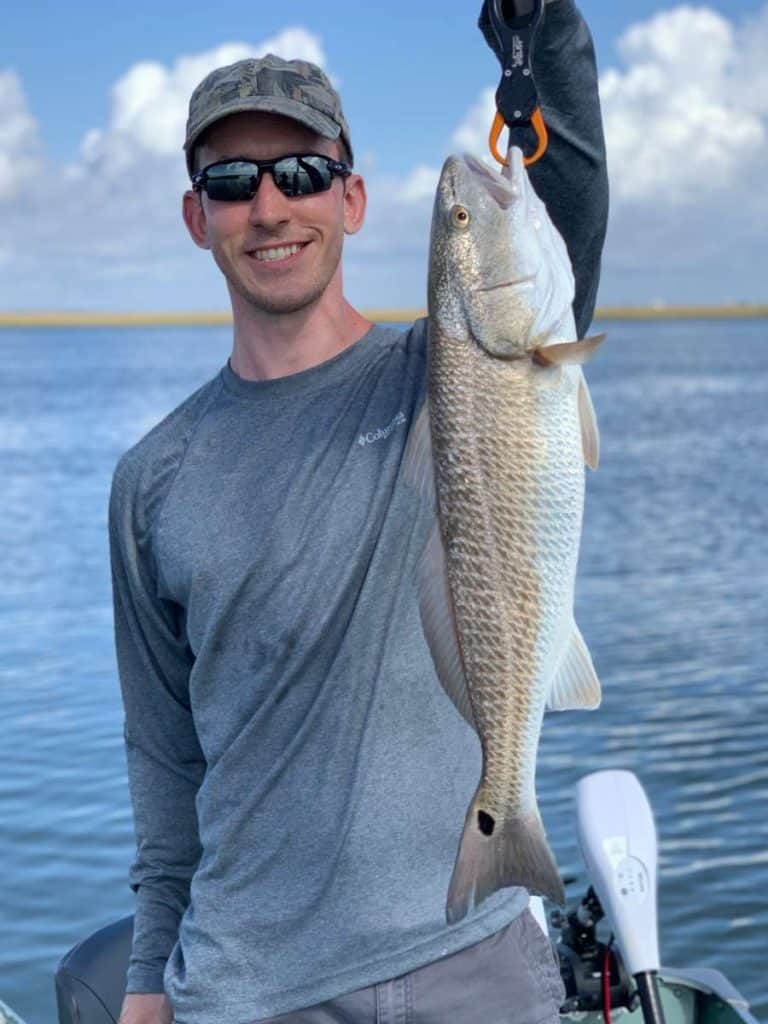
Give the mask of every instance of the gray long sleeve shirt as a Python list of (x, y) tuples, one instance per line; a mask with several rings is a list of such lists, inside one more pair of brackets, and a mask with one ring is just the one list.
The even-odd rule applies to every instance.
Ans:
[(425, 331), (423, 322), (407, 333), (377, 327), (333, 360), (291, 377), (260, 382), (242, 381), (227, 366), (121, 459), (115, 474), (111, 511), (118, 653), (126, 715), (126, 742), (139, 848), (130, 879), (138, 889), (134, 952), (128, 977), (131, 991), (161, 991), (163, 973), (180, 1024), (232, 1024), (284, 1012), (407, 971), (481, 939), (510, 921), (529, 901), (525, 890), (506, 890), (455, 928), (445, 925), (445, 900), (462, 824), (481, 769), (479, 742), (439, 686), (423, 635), (414, 586), (414, 570), (429, 528), (429, 514), (401, 478), (407, 429), (424, 398)]
[[(465, 814), (481, 769), (479, 742), (440, 687), (421, 628), (413, 574), (429, 528), (429, 515), (401, 478), (406, 434), (425, 397), (426, 324), (422, 320), (405, 333), (378, 327), (332, 360), (291, 377), (259, 382), (241, 380), (227, 365), (120, 459), (113, 478), (110, 519), (116, 643), (125, 714), (125, 735), (137, 844), (130, 880), (137, 898), (128, 992), (169, 992), (179, 1024), (242, 1024), (311, 1004), (405, 972), (480, 940), (517, 916), (529, 899), (521, 888), (499, 892), (455, 927), (445, 925), (445, 899)], [(569, 246), (577, 280), (576, 319), (583, 334), (592, 314), (607, 205), (593, 54), (587, 29), (570, 0), (548, 6), (540, 60), (558, 64), (558, 45), (568, 48), (568, 70), (539, 66), (540, 93), (551, 132), (549, 160), (532, 178), (545, 200), (567, 180), (574, 202), (571, 219), (560, 197), (559, 227)]]

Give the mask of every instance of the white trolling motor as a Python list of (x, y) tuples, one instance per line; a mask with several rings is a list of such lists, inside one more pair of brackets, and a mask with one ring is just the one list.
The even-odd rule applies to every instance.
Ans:
[(665, 1024), (657, 981), (660, 966), (657, 911), (657, 839), (654, 817), (645, 792), (633, 773), (623, 770), (604, 770), (585, 776), (578, 782), (576, 790), (578, 840), (589, 877), (600, 904), (611, 925), (627, 972), (634, 979), (646, 1024)]
[[(555, 949), (566, 994), (559, 1011), (561, 1021), (585, 1024), (612, 1024), (613, 1019), (629, 1012), (631, 1020), (652, 1024), (669, 1024), (759, 1024), (744, 997), (718, 969), (707, 967), (670, 968), (660, 966), (657, 912), (657, 835), (652, 809), (640, 782), (629, 770), (605, 770), (585, 776), (576, 785), (578, 839), (590, 884), (585, 896), (568, 910), (550, 912), (551, 923), (560, 933)], [(546, 935), (550, 937), (542, 897), (531, 897), (530, 909)], [(598, 923), (605, 917), (613, 935), (606, 944), (598, 938)], [(562, 879), (567, 886), (577, 881), (576, 876)]]

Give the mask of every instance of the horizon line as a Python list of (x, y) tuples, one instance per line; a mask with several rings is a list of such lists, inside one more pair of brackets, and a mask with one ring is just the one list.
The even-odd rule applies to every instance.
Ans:
[[(22, 327), (175, 326), (226, 326), (232, 323), (231, 313), (214, 311), (134, 312), (80, 311), (20, 311), (16, 312), (0, 312), (0, 328)], [(655, 303), (645, 306), (631, 305), (602, 306), (595, 310), (594, 321), (689, 319), (749, 319), (768, 318), (768, 304), (750, 303), (735, 303), (715, 305), (692, 304), (679, 306)], [(409, 323), (428, 315), (426, 308), (394, 309), (373, 308), (361, 311), (366, 318), (374, 322)]]

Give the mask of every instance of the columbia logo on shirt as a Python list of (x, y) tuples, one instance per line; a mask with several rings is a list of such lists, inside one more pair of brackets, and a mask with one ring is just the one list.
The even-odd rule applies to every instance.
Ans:
[(406, 418), (403, 412), (399, 411), (388, 425), (379, 428), (374, 431), (360, 434), (357, 440), (358, 444), (363, 447), (389, 437), (396, 427), (406, 424)]

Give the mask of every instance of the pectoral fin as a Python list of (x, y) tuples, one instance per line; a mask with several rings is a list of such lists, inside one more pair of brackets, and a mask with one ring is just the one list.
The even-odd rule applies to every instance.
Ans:
[(426, 399), (410, 431), (404, 454), (404, 479), (407, 485), (414, 489), (428, 507), (437, 513), (437, 505), (428, 406), (428, 400)]
[(460, 713), (471, 727), (477, 731), (460, 653), (454, 609), (447, 578), (446, 560), (438, 523), (436, 519), (426, 544), (419, 566), (417, 583), (422, 624), (438, 677), (444, 689)]
[(599, 706), (601, 699), (601, 688), (587, 646), (574, 620), (568, 646), (554, 676), (546, 704), (547, 710), (556, 711), (576, 709), (593, 709)]
[(579, 341), (543, 346), (534, 350), (532, 358), (538, 365), (549, 366), (571, 363), (583, 364), (589, 359), (606, 338), (606, 334), (602, 333)]
[(428, 405), (426, 400), (409, 434), (404, 457), (404, 479), (419, 495), (424, 504), (434, 512), (434, 521), (418, 566), (416, 581), (422, 625), (440, 683), (458, 710), (472, 728), (476, 729), (461, 658), (453, 604), (448, 583), (446, 560), (437, 517), (437, 504)]

